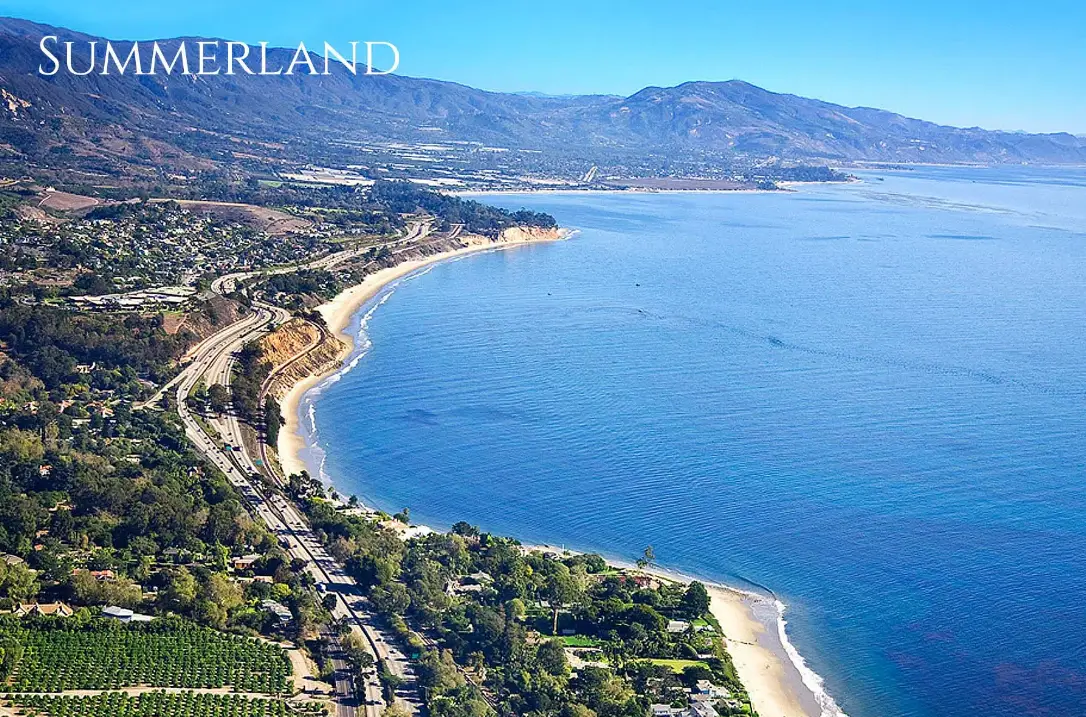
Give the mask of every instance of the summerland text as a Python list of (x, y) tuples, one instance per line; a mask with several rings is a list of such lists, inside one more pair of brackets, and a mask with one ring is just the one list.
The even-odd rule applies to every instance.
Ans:
[[(232, 75), (241, 74), (275, 76), (280, 75), (330, 75), (334, 70), (357, 75), (386, 75), (395, 71), (400, 64), (400, 54), (395, 44), (383, 41), (349, 42), (350, 50), (342, 53), (326, 41), (322, 55), (313, 54), (300, 41), (287, 62), (291, 49), (279, 53), (265, 41), (254, 47), (242, 42), (214, 40), (185, 40), (143, 43), (118, 43), (119, 51), (111, 41), (60, 42), (56, 34), (41, 38), (40, 47), (46, 61), (37, 68), (42, 76), (52, 76), (64, 71), (79, 76), (94, 74), (109, 75)], [(359, 61), (360, 44), (364, 46), (364, 62)], [(273, 52), (280, 55), (279, 63), (270, 57)], [(374, 65), (377, 60), (386, 65), (380, 69)]]

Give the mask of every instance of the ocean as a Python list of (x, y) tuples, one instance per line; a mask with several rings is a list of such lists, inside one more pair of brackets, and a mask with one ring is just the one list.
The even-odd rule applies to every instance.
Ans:
[(541, 194), (486, 197), (493, 204), (546, 211), (579, 233), (568, 241), (483, 254), (436, 265), (390, 287), (354, 319), (360, 347), (349, 369), (326, 381), (302, 402), (316, 466), (339, 490), (390, 511), (409, 506), (414, 521), (443, 527), (464, 519), (493, 532), (631, 559), (651, 544), (661, 566), (735, 585), (773, 591), (787, 606), (787, 635), (850, 717), (1086, 716), (1086, 170), (920, 168), (861, 172), (861, 183), (804, 186), (791, 193)]

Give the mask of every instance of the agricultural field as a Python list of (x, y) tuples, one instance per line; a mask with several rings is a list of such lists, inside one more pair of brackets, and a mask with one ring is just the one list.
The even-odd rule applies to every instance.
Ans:
[(25, 717), (287, 717), (297, 717), (306, 715), (323, 714), (315, 704), (310, 710), (293, 707), (281, 700), (267, 699), (252, 699), (239, 695), (149, 692), (133, 696), (115, 692), (93, 696), (9, 695), (3, 703)]
[(57, 692), (71, 690), (107, 690), (136, 686), (205, 689), (232, 687), (235, 691), (275, 695), (290, 693), (290, 662), (281, 648), (253, 639), (222, 633), (179, 619), (163, 619), (148, 623), (127, 625), (100, 618), (81, 624), (71, 619), (48, 619), (26, 620), (3, 618), (0, 622), (0, 643), (22, 645), (22, 657), (13, 665), (5, 690), (13, 692)]

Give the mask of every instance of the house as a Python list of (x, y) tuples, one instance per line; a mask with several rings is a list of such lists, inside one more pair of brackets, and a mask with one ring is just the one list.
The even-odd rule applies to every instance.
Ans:
[(117, 579), (116, 573), (112, 570), (108, 569), (100, 570), (88, 570), (81, 568), (76, 568), (72, 570), (72, 575), (82, 574), (84, 573), (88, 574), (96, 580), (100, 582), (111, 582)]
[(232, 558), (231, 559), (231, 565), (236, 570), (247, 570), (252, 569), (253, 566), (262, 556), (258, 554), (251, 554)]
[(632, 575), (627, 575), (623, 576), (623, 582), (631, 583), (640, 588), (645, 589), (658, 589), (660, 585), (659, 581), (649, 575), (637, 574)]
[(462, 584), (455, 581), (448, 581), (445, 590), (446, 594), (451, 596), (468, 593), (479, 593), (484, 590), (484, 586), (480, 584)]
[(732, 697), (731, 692), (727, 688), (714, 685), (711, 681), (702, 679), (697, 681), (694, 693), (700, 696), (706, 696), (711, 699), (726, 699)]
[(693, 700), (686, 714), (690, 717), (718, 717), (719, 713), (708, 701), (702, 700)]
[(17, 556), (10, 554), (4, 554), (2, 559), (5, 564), (9, 566), (25, 564), (25, 561), (21, 558)]
[(74, 615), (74, 610), (69, 606), (62, 602), (40, 604), (42, 603), (18, 603), (11, 613), (19, 617), (32, 616), (45, 616), (68, 617)]
[(652, 704), (650, 707), (650, 713), (652, 717), (677, 717), (685, 711), (681, 708), (676, 708), (666, 704)]
[(263, 609), (274, 614), (278, 621), (282, 624), (289, 623), (293, 618), (291, 611), (285, 606), (278, 602), (270, 599), (261, 600), (261, 605)]
[(124, 623), (145, 622), (153, 621), (153, 617), (136, 613), (132, 610), (116, 606), (109, 606), (102, 609), (102, 616), (106, 618), (115, 619)]
[(650, 713), (652, 717), (679, 717), (684, 714), (685, 710), (682, 708), (676, 708), (666, 704), (653, 704), (650, 708)]
[(668, 621), (667, 630), (670, 633), (682, 633), (687, 631), (690, 627), (690, 623), (684, 620), (679, 620), (673, 619)]
[(240, 577), (236, 578), (236, 582), (241, 585), (248, 585), (254, 583), (264, 583), (269, 585), (274, 583), (274, 577), (263, 575), (257, 575), (252, 577)]

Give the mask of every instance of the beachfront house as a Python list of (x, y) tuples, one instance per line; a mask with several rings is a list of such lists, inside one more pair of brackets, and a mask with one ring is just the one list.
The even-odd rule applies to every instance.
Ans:
[(670, 633), (676, 634), (685, 632), (690, 628), (690, 623), (684, 620), (672, 619), (668, 621), (667, 630)]

